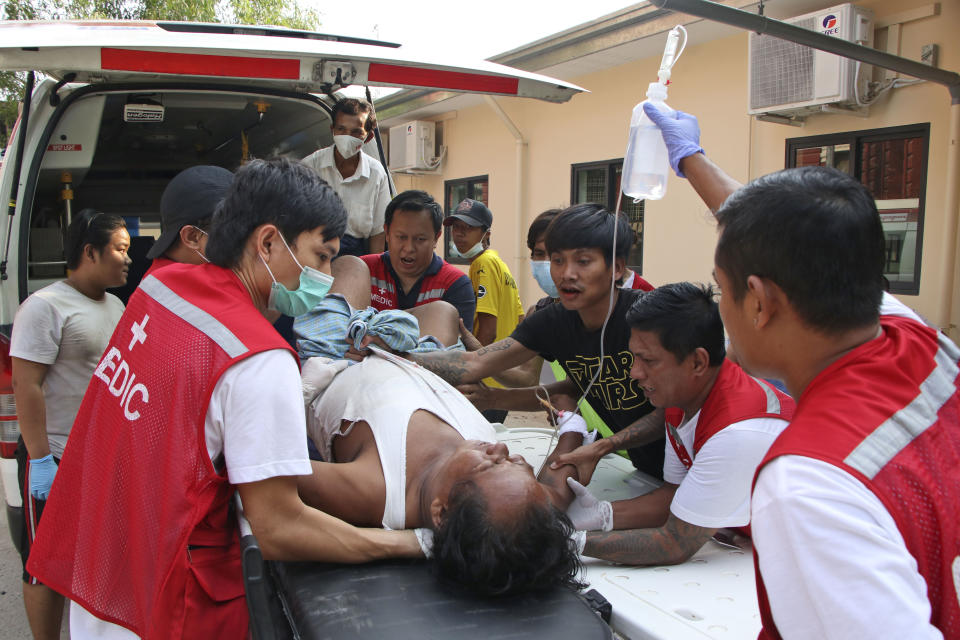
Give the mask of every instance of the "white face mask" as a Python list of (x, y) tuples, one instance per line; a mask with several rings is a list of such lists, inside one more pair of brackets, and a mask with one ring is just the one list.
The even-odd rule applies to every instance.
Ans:
[(336, 147), (341, 156), (346, 159), (353, 157), (359, 152), (363, 142), (362, 140), (352, 136), (346, 135), (334, 135), (333, 140)]

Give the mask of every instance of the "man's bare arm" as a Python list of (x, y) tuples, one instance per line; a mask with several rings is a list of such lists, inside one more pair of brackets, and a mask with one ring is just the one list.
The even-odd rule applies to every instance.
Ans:
[(543, 464), (537, 477), (538, 481), (547, 487), (551, 495), (553, 505), (559, 509), (564, 510), (569, 506), (575, 496), (566, 481), (569, 476), (577, 480), (577, 473), (575, 467), (567, 465), (554, 469), (549, 463), (559, 455), (571, 451), (580, 446), (583, 440), (583, 434), (575, 432), (569, 432), (561, 435), (558, 439), (556, 447)]
[[(527, 411), (535, 411), (544, 408), (537, 396), (540, 387), (513, 388), (507, 389), (490, 387), (481, 382), (458, 385), (457, 389), (481, 411), (492, 409)], [(553, 400), (559, 400), (558, 396), (568, 396), (576, 393), (576, 388), (573, 383), (565, 380), (544, 385)], [(565, 405), (556, 407), (564, 410), (570, 408)]]
[(697, 153), (680, 160), (680, 167), (688, 181), (711, 211), (715, 213), (727, 198), (742, 185), (724, 172), (702, 153)]
[(587, 556), (627, 565), (670, 565), (684, 562), (694, 555), (716, 531), (716, 529), (700, 527), (686, 522), (671, 514), (666, 523), (661, 527), (653, 529), (639, 529), (602, 532), (588, 532), (583, 554)]
[(613, 526), (614, 530), (656, 528), (664, 525), (670, 516), (670, 506), (679, 485), (664, 482), (662, 486), (651, 492), (631, 499), (611, 502), (613, 517)]
[(423, 353), (409, 353), (410, 359), (438, 375), (452, 385), (474, 382), (515, 366), (530, 359), (535, 353), (509, 337), (473, 352), (453, 351), (438, 351)]

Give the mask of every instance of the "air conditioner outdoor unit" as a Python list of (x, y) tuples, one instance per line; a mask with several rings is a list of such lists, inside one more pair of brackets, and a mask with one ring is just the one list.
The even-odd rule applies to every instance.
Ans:
[(430, 170), (438, 168), (434, 162), (435, 150), (435, 123), (427, 121), (412, 121), (404, 124), (391, 127), (389, 133), (389, 168), (394, 171), (415, 170)]
[[(822, 111), (825, 105), (856, 107), (858, 91), (860, 96), (865, 95), (871, 68), (866, 65), (860, 66), (856, 61), (771, 36), (751, 33), (749, 40), (749, 115), (772, 114), (793, 116)], [(785, 20), (786, 23), (866, 46), (873, 46), (873, 11), (848, 3)]]

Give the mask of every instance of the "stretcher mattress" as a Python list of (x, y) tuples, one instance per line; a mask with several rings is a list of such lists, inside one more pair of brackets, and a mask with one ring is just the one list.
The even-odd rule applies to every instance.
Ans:
[(275, 578), (288, 601), (292, 622), (303, 639), (358, 639), (421, 640), (433, 638), (448, 640), (560, 638), (583, 640), (605, 640), (612, 637), (610, 628), (573, 591), (563, 588), (540, 594), (528, 594), (511, 598), (478, 598), (452, 593), (433, 576), (426, 562), (394, 561), (361, 566), (319, 565), (307, 563), (287, 563), (275, 567)]

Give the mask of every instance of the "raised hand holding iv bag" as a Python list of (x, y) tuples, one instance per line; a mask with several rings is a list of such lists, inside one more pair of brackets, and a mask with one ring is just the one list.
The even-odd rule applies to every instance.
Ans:
[[(670, 167), (667, 150), (660, 130), (643, 111), (643, 101), (635, 106), (632, 113), (627, 150), (624, 157), (622, 184), (622, 192), (635, 200), (648, 199), (654, 200), (661, 199), (665, 194)], [(658, 82), (650, 83), (646, 94), (648, 102), (653, 103), (663, 111), (673, 111), (666, 105), (667, 85), (673, 64), (677, 61), (683, 48), (677, 51), (680, 32), (684, 34), (684, 48), (686, 43), (686, 33), (684, 28), (679, 25), (670, 31), (658, 74)]]

